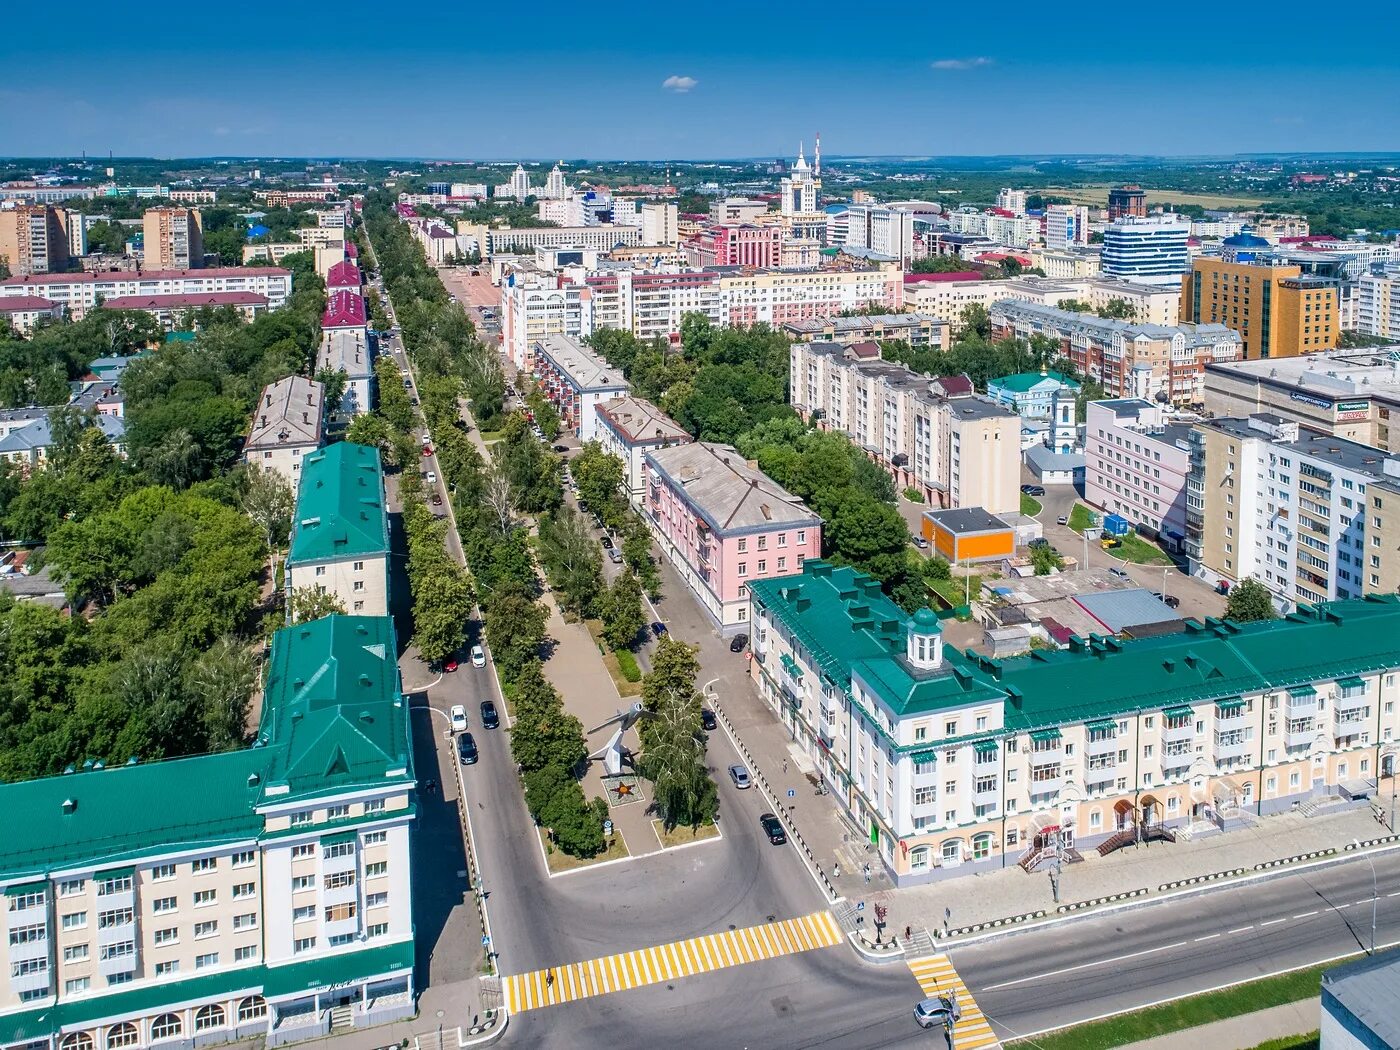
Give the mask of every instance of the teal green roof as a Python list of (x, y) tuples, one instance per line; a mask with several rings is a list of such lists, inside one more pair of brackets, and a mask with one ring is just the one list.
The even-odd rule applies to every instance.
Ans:
[(410, 971), (414, 961), (414, 942), (409, 940), (365, 950), (276, 967), (255, 965), (79, 999), (0, 1017), (0, 1045), (44, 1038), (63, 1027), (73, 1027), (109, 1017), (152, 1012), (170, 1003), (257, 994), (273, 998), (290, 995), (302, 990), (326, 988), (364, 979)]
[(943, 646), (944, 672), (931, 675), (913, 670), (902, 657), (907, 616), (881, 594), (878, 582), (849, 569), (809, 560), (801, 575), (749, 582), (752, 597), (797, 638), (826, 676), (849, 690), (852, 673), (858, 673), (896, 714), (908, 714), (984, 701), (1004, 701), (1004, 722), (1009, 731), (1036, 729), (1223, 700), (1285, 687), (1298, 694), (1298, 685), (1400, 666), (1400, 596), (1389, 594), (1304, 608), (1282, 619), (1246, 624), (1217, 620), (1187, 621), (1184, 633), (1123, 642), (1110, 638), (1073, 639), (1069, 650), (1035, 652), (999, 661)]
[(1038, 384), (1047, 380), (1052, 380), (1076, 390), (1081, 386), (1078, 381), (1062, 373), (1054, 371), (1045, 372), (1027, 372), (1009, 375), (989, 380), (989, 386), (1015, 393), (1027, 393)]
[(289, 801), (299, 796), (412, 776), (406, 706), (399, 691), (394, 628), (388, 617), (334, 616), (281, 630), (274, 636), (258, 743), (246, 750), (132, 765), (0, 785), (0, 810), (7, 814), (0, 840), (0, 878), (40, 877), (69, 866), (122, 863), (171, 850), (255, 840), (265, 835), (258, 805)]
[(303, 457), (288, 565), (295, 565), (370, 555), (386, 555), (390, 549), (382, 469), (379, 452), (376, 448), (341, 441)]

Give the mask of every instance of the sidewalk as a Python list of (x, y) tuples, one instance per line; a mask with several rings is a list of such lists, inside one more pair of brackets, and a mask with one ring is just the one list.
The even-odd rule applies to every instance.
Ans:
[(1317, 999), (1307, 999), (1233, 1017), (1126, 1045), (1119, 1050), (1199, 1050), (1204, 1047), (1213, 1050), (1248, 1050), (1270, 1040), (1316, 1032), (1320, 1022), (1320, 1007)]

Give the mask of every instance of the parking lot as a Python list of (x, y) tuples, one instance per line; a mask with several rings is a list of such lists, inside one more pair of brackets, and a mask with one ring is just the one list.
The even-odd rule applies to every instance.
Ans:
[[(471, 311), (480, 306), (485, 306), (493, 310), (499, 306), (500, 296), (499, 290), (492, 284), (489, 275), (489, 269), (484, 267), (478, 268), (466, 266), (462, 267), (439, 267), (439, 274), (451, 294), (455, 295), (462, 304)], [(473, 268), (478, 270), (478, 276), (472, 277)]]

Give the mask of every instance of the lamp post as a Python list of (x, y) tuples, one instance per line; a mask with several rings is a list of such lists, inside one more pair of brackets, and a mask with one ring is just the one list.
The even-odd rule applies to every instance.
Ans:
[[(1378, 896), (1378, 883), (1377, 872), (1372, 858), (1367, 853), (1365, 856), (1370, 866), (1373, 877), (1372, 915), (1370, 945), (1369, 954), (1374, 955), (1376, 948), (1377, 914)], [(1358, 850), (1362, 849), (1360, 839), (1354, 840), (1354, 845)]]

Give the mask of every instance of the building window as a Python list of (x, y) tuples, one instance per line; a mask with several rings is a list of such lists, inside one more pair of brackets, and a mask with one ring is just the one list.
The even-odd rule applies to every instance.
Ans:
[(219, 956), (217, 952), (197, 956), (195, 962), (196, 970), (212, 968), (218, 965)]
[(368, 864), (365, 867), (365, 876), (368, 878), (378, 877), (387, 874), (387, 861), (381, 861)]
[(211, 873), (217, 870), (217, 858), (201, 858), (192, 862), (192, 872), (195, 874)]
[(61, 925), (63, 930), (73, 930), (86, 928), (87, 924), (87, 912), (76, 912), (63, 915), (61, 918)]
[(256, 945), (246, 945), (235, 948), (235, 962), (244, 962), (256, 959), (258, 950)]
[(246, 913), (244, 914), (236, 915), (233, 920), (233, 926), (234, 930), (238, 930), (251, 929), (257, 927), (257, 913)]
[[(364, 802), (364, 813), (367, 815), (383, 813), (387, 807), (384, 799), (375, 799)], [(371, 835), (364, 835), (364, 841), (367, 845), (371, 840)], [(371, 833), (383, 836), (384, 832)], [(382, 838), (377, 841), (383, 841)]]
[(368, 908), (386, 906), (388, 896), (387, 892), (379, 892), (368, 894), (365, 899), (365, 906)]
[(355, 842), (341, 842), (323, 847), (323, 859), (334, 859), (353, 855), (355, 848)]
[(81, 977), (66, 980), (64, 986), (65, 994), (70, 995), (75, 995), (83, 993), (89, 990), (90, 986), (90, 977)]
[(312, 858), (315, 854), (315, 845), (310, 843), (296, 845), (292, 849), (291, 854), (293, 860), (299, 859)]
[(314, 920), (316, 913), (316, 905), (296, 906), (293, 915), (293, 923), (310, 920)]
[(324, 881), (325, 888), (329, 890), (348, 887), (354, 885), (355, 881), (355, 873), (352, 871), (338, 872), (326, 875)]
[(201, 939), (216, 936), (218, 929), (218, 924), (217, 920), (210, 920), (208, 921), (199, 922), (194, 925), (194, 938)]
[(201, 890), (194, 893), (194, 907), (204, 907), (216, 904), (216, 890)]
[(60, 883), (59, 892), (60, 897), (70, 897), (81, 895), (85, 890), (85, 880), (79, 879), (77, 880), (70, 880)]
[(366, 930), (366, 934), (367, 938), (372, 939), (387, 936), (389, 932), (389, 923), (370, 924)]
[(299, 811), (291, 814), (290, 819), (291, 826), (296, 826), (310, 824), (313, 819), (313, 812), (308, 810), (306, 811)]
[(738, 575), (741, 577), (746, 577), (748, 573), (747, 562), (740, 562), (738, 565)]
[(89, 947), (86, 943), (64, 947), (63, 960), (66, 963), (82, 961), (89, 957)]
[(330, 906), (324, 909), (325, 922), (334, 922), (343, 921), (355, 918), (357, 913), (357, 907), (354, 902)]
[[(377, 845), (387, 842), (387, 831), (376, 831), (367, 833), (363, 837), (363, 842), (365, 846)], [(379, 803), (382, 809), (382, 801)]]
[(122, 1022), (111, 1027), (107, 1033), (105, 1043), (107, 1050), (120, 1050), (118, 1048), (133, 1047), (139, 1044), (139, 1032), (135, 1024), (131, 1022)]
[(155, 930), (153, 936), (153, 944), (157, 946), (178, 943), (178, 928), (173, 927)]
[(234, 899), (242, 899), (254, 896), (256, 888), (254, 883), (237, 884), (233, 888), (232, 895)]
[(167, 1013), (156, 1018), (151, 1027), (151, 1039), (156, 1040), (169, 1039), (181, 1036), (183, 1028), (183, 1022), (179, 1015), (172, 1013)]
[(267, 1003), (261, 996), (251, 996), (242, 1000), (239, 1004), (237, 1016), (239, 1023), (260, 1019), (267, 1016)]
[(198, 1032), (223, 1027), (225, 1023), (225, 1014), (222, 1005), (211, 1004), (200, 1008), (195, 1015), (194, 1029)]
[(255, 863), (256, 859), (256, 851), (249, 850), (234, 854), (232, 858), (232, 867), (238, 867), (249, 866)]

